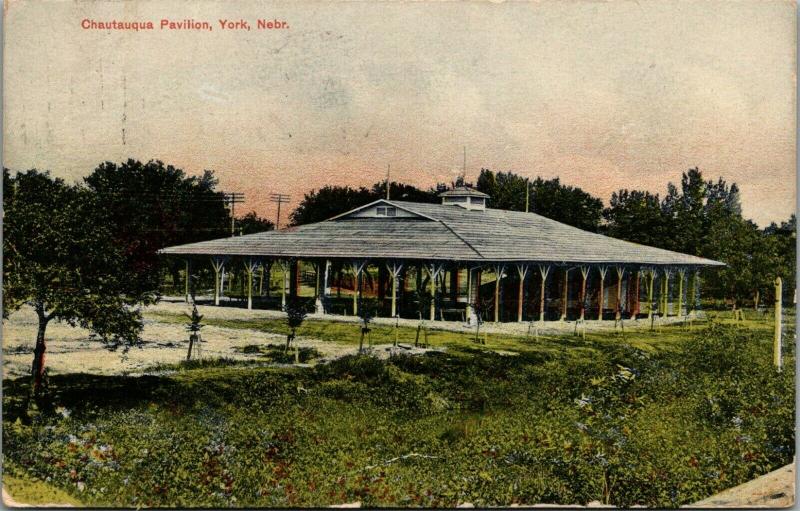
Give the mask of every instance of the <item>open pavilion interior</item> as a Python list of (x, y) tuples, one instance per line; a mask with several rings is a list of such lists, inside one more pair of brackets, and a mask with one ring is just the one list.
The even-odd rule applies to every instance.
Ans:
[(377, 316), (466, 322), (485, 321), (502, 322), (622, 319), (657, 316), (691, 317), (697, 310), (700, 294), (699, 269), (724, 265), (717, 261), (633, 243), (578, 229), (533, 213), (486, 208), (488, 196), (468, 187), (457, 187), (441, 194), (441, 205), (381, 199), (322, 222), (165, 248), (160, 253), (183, 260), (182, 288), (188, 302), (206, 273), (213, 281), (213, 304), (234, 303), (243, 307), (284, 309), (289, 301), (304, 300), (317, 314), (357, 315), (367, 307)]

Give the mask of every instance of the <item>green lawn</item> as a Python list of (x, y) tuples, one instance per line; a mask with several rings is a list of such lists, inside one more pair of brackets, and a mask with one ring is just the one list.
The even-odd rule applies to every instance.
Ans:
[[(349, 356), (328, 364), (282, 368), (208, 362), (165, 376), (101, 376), (70, 374), (51, 377), (47, 399), (28, 403), (29, 379), (4, 381), (4, 454), (19, 474), (43, 480), (92, 506), (320, 506), (357, 501), (369, 506), (453, 506), (465, 501), (480, 505), (552, 503), (581, 504), (598, 499), (622, 506), (640, 504), (670, 508), (693, 502), (790, 462), (794, 454), (794, 345), (787, 342), (785, 372), (777, 373), (771, 366), (771, 331), (767, 322), (752, 321), (736, 326), (718, 317), (712, 325), (665, 327), (661, 333), (630, 332), (623, 338), (615, 333), (539, 338), (488, 335), (486, 346), (474, 343), (469, 334), (430, 330), (429, 343), (449, 349), (416, 357), (396, 356), (384, 362), (368, 356)], [(358, 344), (357, 324), (309, 320), (298, 333), (331, 342)], [(286, 333), (281, 320), (234, 321), (208, 320), (206, 324)], [(391, 327), (374, 326), (373, 341), (391, 342), (395, 335)], [(413, 342), (415, 328), (400, 328), (400, 342)], [(160, 315), (158, 321), (185, 322), (180, 316)]]
[[(10, 468), (10, 471), (7, 465), (2, 477), (2, 483), (11, 498), (17, 502), (36, 506), (57, 504), (62, 505), (68, 505), (77, 507), (84, 506), (81, 502), (66, 492), (38, 479), (31, 478), (18, 469)], [(13, 473), (22, 474), (21, 476), (10, 475)]]

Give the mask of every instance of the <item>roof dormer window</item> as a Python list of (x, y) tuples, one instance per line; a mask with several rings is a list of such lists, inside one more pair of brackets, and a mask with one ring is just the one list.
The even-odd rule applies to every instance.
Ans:
[(378, 206), (376, 212), (377, 216), (382, 217), (396, 217), (396, 208), (389, 206)]

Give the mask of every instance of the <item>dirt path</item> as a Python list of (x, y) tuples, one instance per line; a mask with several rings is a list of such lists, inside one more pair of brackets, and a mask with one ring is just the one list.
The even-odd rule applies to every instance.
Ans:
[(26, 508), (30, 507), (43, 508), (54, 508), (75, 507), (70, 504), (66, 503), (51, 503), (37, 504), (35, 505), (19, 502), (10, 496), (5, 487), (2, 487), (2, 501), (5, 506), (11, 508)]
[(792, 463), (748, 482), (730, 489), (686, 507), (691, 508), (787, 508), (793, 506), (795, 502), (795, 463)]
[[(108, 375), (139, 374), (158, 364), (175, 364), (185, 359), (188, 345), (185, 324), (162, 322), (155, 319), (145, 319), (141, 347), (114, 351), (104, 350), (99, 341), (92, 339), (88, 330), (54, 322), (48, 325), (46, 363), (50, 374), (83, 373)], [(284, 344), (286, 339), (284, 335), (242, 328), (228, 328), (206, 325), (201, 332), (203, 340), (199, 358), (227, 358), (239, 360), (265, 360), (257, 354), (242, 353), (241, 348), (249, 345)], [(37, 326), (37, 318), (31, 308), (23, 308), (3, 322), (3, 370), (5, 378), (29, 375)], [(294, 343), (299, 347), (315, 348), (320, 354), (319, 362), (334, 359), (357, 352), (358, 346), (302, 336), (298, 336)], [(202, 307), (201, 313), (211, 318), (225, 318), (282, 317), (282, 313), (274, 311), (249, 311), (238, 309), (211, 307)], [(377, 345), (372, 348), (377, 356), (384, 358), (395, 352), (419, 354), (427, 350), (413, 347), (394, 348), (390, 345)], [(187, 311), (185, 304), (162, 303), (147, 310), (180, 314)]]

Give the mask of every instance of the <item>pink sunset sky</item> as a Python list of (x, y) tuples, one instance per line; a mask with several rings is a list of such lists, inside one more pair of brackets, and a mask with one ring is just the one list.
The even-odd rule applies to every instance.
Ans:
[[(618, 188), (636, 188), (661, 193), (688, 168), (698, 166), (707, 178), (723, 177), (741, 187), (744, 214), (760, 224), (786, 219), (795, 210), (795, 7), (792, 2), (679, 1), (545, 2), (304, 2), (298, 3), (187, 1), (70, 2), (17, 0), (6, 3), (4, 98), (4, 165), (13, 169), (39, 168), (76, 181), (102, 161), (161, 159), (194, 174), (214, 168), (222, 189), (244, 192), (248, 202), (240, 209), (275, 218), (270, 192), (291, 193), (293, 207), (305, 192), (326, 184), (369, 185), (385, 177), (387, 163), (392, 165), (392, 179), (426, 187), (451, 180), (461, 171), (463, 146), (467, 146), (467, 176), (473, 180), (481, 167), (549, 178), (556, 176), (605, 200)], [(154, 30), (95, 30), (81, 28), (83, 20), (153, 22)], [(161, 19), (208, 21), (213, 31), (161, 30)], [(286, 20), (288, 29), (257, 30), (257, 19)], [(252, 30), (222, 30), (220, 19), (247, 20)]]

